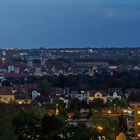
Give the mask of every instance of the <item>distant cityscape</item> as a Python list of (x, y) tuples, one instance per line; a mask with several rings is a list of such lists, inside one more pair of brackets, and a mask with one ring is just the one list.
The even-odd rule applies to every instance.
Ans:
[[(49, 49), (41, 47), (37, 49), (0, 49), (0, 115), (3, 116), (0, 120), (1, 125), (0, 127), (0, 131), (2, 131), (4, 126), (7, 132), (0, 134), (0, 139), (6, 138), (27, 140), (79, 140), (139, 140), (140, 138), (140, 48), (61, 48)], [(6, 137), (5, 133), (10, 133)], [(84, 132), (80, 134), (79, 132)]]

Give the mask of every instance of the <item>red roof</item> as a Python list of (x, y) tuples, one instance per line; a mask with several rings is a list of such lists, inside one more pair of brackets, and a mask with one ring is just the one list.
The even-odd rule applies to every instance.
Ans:
[(54, 67), (52, 66), (57, 67), (63, 67), (63, 63), (58, 61), (49, 59), (49, 60), (46, 61), (46, 65), (49, 66)]
[(109, 62), (103, 59), (75, 59), (74, 62)]
[(9, 87), (1, 87), (0, 90), (0, 95), (13, 95), (11, 91), (11, 88)]
[(7, 68), (8, 66), (8, 64), (6, 63), (1, 63), (0, 66), (0, 68)]
[(5, 77), (27, 77), (31, 75), (28, 73), (7, 73), (6, 72)]

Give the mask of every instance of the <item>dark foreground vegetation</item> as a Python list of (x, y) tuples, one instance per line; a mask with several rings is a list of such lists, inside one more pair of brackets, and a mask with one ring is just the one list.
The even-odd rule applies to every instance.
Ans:
[[(28, 107), (24, 106), (17, 110), (17, 106), (11, 104), (12, 108), (5, 104), (0, 104), (0, 139), (3, 140), (92, 140), (96, 140), (101, 136), (105, 136), (107, 140), (111, 140), (120, 132), (125, 130), (125, 121), (123, 120), (123, 116), (118, 117), (114, 117), (109, 119), (103, 116), (102, 117), (101, 111), (95, 113), (93, 112), (91, 119), (92, 119), (91, 126), (92, 127), (87, 127), (84, 125), (79, 123), (77, 126), (69, 124), (68, 117), (66, 113), (65, 114), (61, 108), (60, 111), (59, 115), (53, 114), (54, 113), (49, 113), (51, 109), (50, 110), (50, 105), (47, 105), (47, 104), (42, 107), (38, 107), (37, 105), (33, 104)], [(103, 129), (99, 129), (101, 124)]]

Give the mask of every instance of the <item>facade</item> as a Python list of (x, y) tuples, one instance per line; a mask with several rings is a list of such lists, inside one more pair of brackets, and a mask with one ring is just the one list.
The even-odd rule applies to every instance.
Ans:
[(18, 74), (20, 73), (20, 68), (19, 67), (15, 67), (14, 72)]
[(89, 102), (90, 102), (96, 99), (100, 99), (104, 101), (105, 104), (107, 101), (107, 97), (105, 92), (103, 91), (89, 91), (88, 96), (89, 97), (87, 97)]
[(15, 99), (15, 95), (12, 93), (10, 88), (0, 88), (0, 102), (5, 103), (9, 103), (14, 101)]
[(73, 98), (77, 98), (81, 101), (84, 101), (82, 100), (87, 101), (87, 92), (85, 91), (70, 91), (70, 93), (69, 93), (72, 99)]
[(0, 73), (6, 73), (7, 72), (6, 68), (1, 68), (0, 66)]
[(29, 67), (33, 67), (33, 60), (29, 60), (28, 59), (27, 64)]
[(74, 62), (77, 67), (109, 67), (109, 63), (107, 61), (101, 60), (87, 59), (78, 59), (80, 60), (75, 60)]
[(15, 98), (15, 103), (20, 104), (30, 104), (32, 100), (27, 96), (20, 94), (22, 95), (16, 95)]
[(116, 99), (117, 99), (121, 100), (122, 96), (121, 98), (121, 94), (120, 96), (115, 90), (115, 92), (111, 93), (113, 94), (107, 95), (107, 98), (111, 100)]
[(131, 103), (130, 105), (129, 116), (127, 120), (128, 130), (128, 134), (133, 138), (136, 140), (136, 139), (139, 140), (140, 140), (140, 102), (138, 103)]
[(88, 74), (89, 76), (93, 76), (94, 75), (96, 71), (96, 67), (92, 67), (94, 68), (88, 69)]
[(14, 66), (10, 65), (8, 67), (8, 73), (14, 72), (15, 68)]

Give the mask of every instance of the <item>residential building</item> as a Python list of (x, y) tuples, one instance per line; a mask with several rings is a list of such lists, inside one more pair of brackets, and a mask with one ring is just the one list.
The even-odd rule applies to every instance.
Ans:
[(88, 95), (87, 99), (88, 98), (87, 100), (90, 102), (96, 99), (100, 99), (104, 101), (104, 103), (107, 102), (107, 95), (105, 91), (91, 90), (93, 91), (89, 91)]
[(81, 101), (84, 101), (82, 100), (87, 101), (87, 91), (80, 91), (74, 90), (76, 91), (70, 91), (69, 96), (70, 94), (71, 98), (77, 98)]
[(140, 140), (140, 102), (138, 103), (135, 102), (130, 104), (129, 116), (127, 120), (128, 129), (128, 133), (131, 137), (136, 139), (139, 140)]
[(8, 73), (14, 72), (15, 68), (13, 65), (9, 65), (8, 68)]
[(0, 90), (0, 102), (5, 103), (9, 103), (14, 101), (15, 99), (15, 95), (12, 93), (11, 88), (5, 88), (1, 87)]
[(32, 67), (33, 67), (33, 60), (28, 60), (27, 62), (27, 66)]
[(115, 92), (111, 93), (113, 94), (107, 95), (107, 98), (111, 100), (116, 99), (122, 100), (120, 99), (123, 98), (119, 95), (118, 94), (115, 90)]
[(31, 97), (30, 99), (27, 95), (19, 94), (20, 95), (15, 95), (15, 103), (22, 104), (30, 104), (32, 100), (31, 101)]
[(107, 61), (98, 59), (76, 59), (78, 60), (74, 60), (74, 64), (79, 67), (109, 67), (109, 63)]
[(20, 68), (19, 67), (15, 67), (14, 72), (18, 74), (20, 73)]
[(122, 100), (121, 99), (123, 98), (123, 94), (122, 89), (118, 88), (114, 89), (116, 88), (110, 88), (109, 90), (108, 88), (108, 93), (107, 98), (111, 100), (116, 99)]

